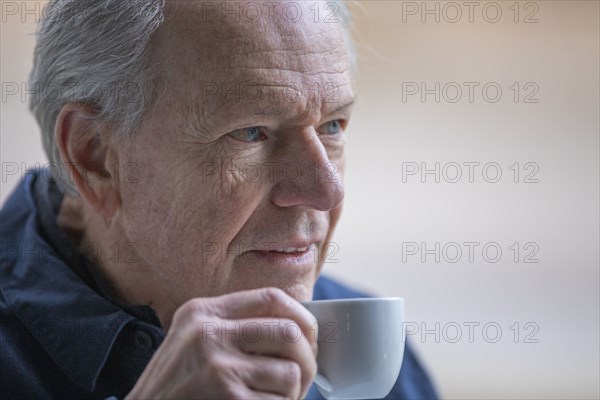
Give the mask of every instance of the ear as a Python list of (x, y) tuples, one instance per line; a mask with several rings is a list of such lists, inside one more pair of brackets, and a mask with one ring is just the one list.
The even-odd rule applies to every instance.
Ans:
[(66, 167), (75, 186), (84, 203), (107, 220), (111, 219), (120, 206), (120, 195), (117, 184), (115, 167), (117, 163), (116, 155), (113, 150), (108, 129), (103, 125), (94, 119), (97, 112), (92, 106), (81, 103), (66, 103), (58, 114), (55, 126), (55, 140), (63, 163)]

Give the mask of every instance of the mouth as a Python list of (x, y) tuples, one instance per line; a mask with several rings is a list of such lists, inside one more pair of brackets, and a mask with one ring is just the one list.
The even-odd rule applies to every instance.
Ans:
[(288, 245), (284, 244), (273, 244), (267, 248), (252, 250), (245, 252), (245, 259), (251, 261), (258, 261), (285, 266), (313, 265), (318, 262), (319, 242), (301, 243), (296, 243), (290, 242)]

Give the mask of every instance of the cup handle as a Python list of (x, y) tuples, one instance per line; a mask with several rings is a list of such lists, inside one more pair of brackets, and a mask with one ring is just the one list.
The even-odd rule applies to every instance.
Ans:
[(325, 398), (329, 398), (332, 393), (333, 389), (331, 384), (328, 379), (324, 376), (320, 374), (317, 374), (314, 379), (314, 383), (319, 391)]

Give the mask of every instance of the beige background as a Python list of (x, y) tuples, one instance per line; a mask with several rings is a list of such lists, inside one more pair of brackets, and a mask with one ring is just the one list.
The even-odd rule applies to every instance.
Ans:
[[(455, 10), (445, 2), (437, 3), (441, 13), (438, 24), (430, 14), (421, 22), (421, 2), (372, 1), (353, 3), (361, 68), (357, 80), (360, 99), (349, 131), (346, 210), (335, 239), (338, 249), (325, 271), (359, 287), (381, 295), (406, 297), (409, 327), (427, 328), (433, 333), (409, 335), (445, 398), (599, 398), (599, 39), (599, 3), (595, 1), (546, 1), (518, 3), (518, 22), (514, 22), (514, 1), (477, 2), (471, 23), (464, 2), (457, 2), (464, 15), (454, 24)], [(45, 162), (36, 125), (16, 95), (1, 103), (2, 202), (17, 182), (20, 174), (5, 176), (14, 162), (28, 168)], [(1, 82), (23, 82), (31, 66), (33, 16), (19, 16), (6, 16), (1, 25)], [(403, 97), (403, 89), (412, 82), (432, 88), (454, 82), (463, 89), (463, 97), (455, 104), (445, 100), (456, 94), (450, 84), (437, 104), (432, 93), (422, 102), (418, 95)], [(446, 261), (456, 255), (450, 246), (437, 263), (432, 256), (402, 254), (409, 242), (424, 243), (428, 249), (452, 243), (460, 244), (464, 254), (456, 264)], [(402, 177), (403, 163), (449, 166), (437, 184), (429, 174), (423, 184), (419, 175)], [(498, 163), (503, 174), (497, 183), (487, 183), (480, 169), (486, 163)], [(496, 243), (503, 253), (497, 263), (486, 261), (480, 250), (487, 243)], [(484, 99), (481, 88), (491, 81), (502, 89), (502, 95), (495, 104)], [(527, 162), (537, 164), (536, 183), (524, 183)], [(480, 162), (470, 184), (464, 162)], [(456, 171), (449, 162), (463, 165), (462, 180), (450, 183)], [(473, 262), (469, 262), (465, 242), (477, 242)], [(537, 86), (536, 103), (524, 103), (525, 95)], [(471, 103), (464, 82), (478, 83)], [(523, 263), (525, 256), (537, 248), (536, 263)], [(521, 170), (517, 184), (510, 166), (517, 162)], [(502, 10), (501, 20), (492, 24), (496, 6)], [(516, 241), (520, 247), (517, 263), (511, 247)], [(521, 89), (516, 103), (514, 97), (515, 81)], [(523, 22), (530, 12), (538, 22)], [(414, 16), (402, 12), (419, 7)], [(493, 344), (497, 326), (503, 331)], [(456, 338), (456, 326), (462, 329), (462, 337)], [(488, 170), (487, 179), (494, 178), (494, 170)], [(469, 341), (469, 322), (474, 330)], [(437, 2), (426, 2), (431, 10)], [(493, 246), (487, 255), (494, 258)]]

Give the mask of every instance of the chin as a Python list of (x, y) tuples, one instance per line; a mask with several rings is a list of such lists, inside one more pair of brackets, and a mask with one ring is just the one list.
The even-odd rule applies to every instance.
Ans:
[(311, 279), (306, 281), (302, 282), (278, 282), (270, 281), (254, 282), (250, 284), (247, 281), (242, 284), (235, 285), (235, 288), (226, 292), (232, 293), (230, 292), (249, 290), (268, 287), (274, 287), (282, 290), (291, 297), (300, 302), (308, 301), (312, 300), (313, 288), (315, 281)]
[(295, 299), (300, 302), (308, 301), (312, 300), (314, 282), (309, 284), (299, 284), (287, 287), (281, 287), (281, 289), (285, 291), (289, 296)]

